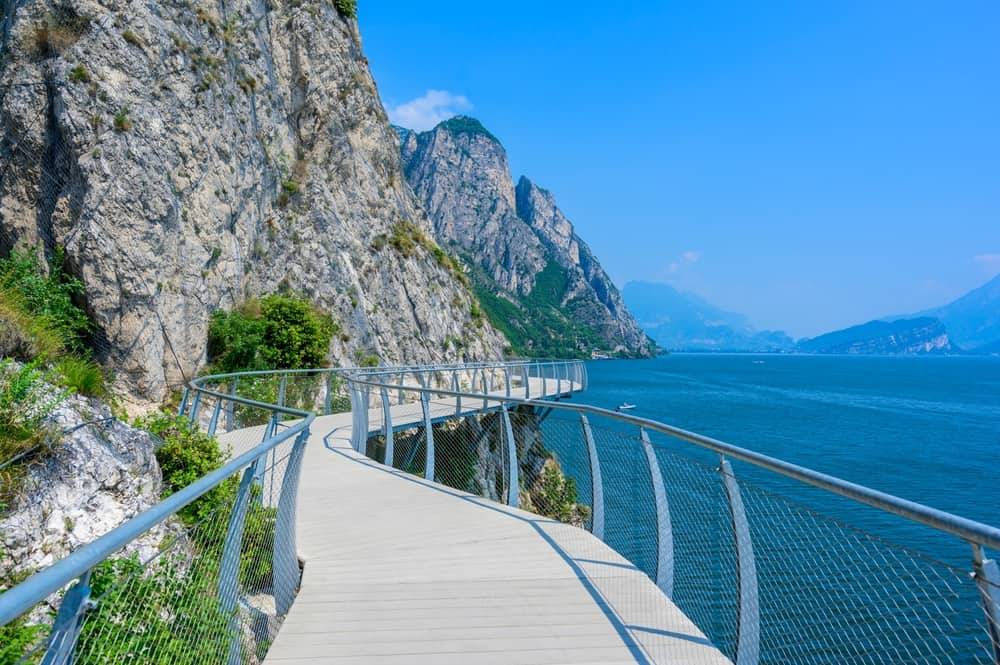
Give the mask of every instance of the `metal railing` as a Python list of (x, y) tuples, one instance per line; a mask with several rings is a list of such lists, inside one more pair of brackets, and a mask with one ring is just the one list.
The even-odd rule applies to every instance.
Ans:
[[(182, 395), (179, 415), (210, 436), (217, 436), (232, 460), (0, 595), (0, 632), (0, 661), (56, 663), (252, 663), (261, 662), (296, 594), (300, 578), (295, 532), (296, 496), (303, 453), (315, 415), (347, 412), (358, 395), (347, 391), (346, 375), (360, 371), (357, 367), (243, 372), (198, 377)], [(506, 370), (508, 387), (519, 387), (521, 377), (537, 378), (553, 386), (569, 386), (569, 376), (558, 362), (519, 361), (433, 366), (436, 371), (449, 371), (455, 387), (492, 386)], [(393, 367), (401, 382), (421, 376), (427, 367)], [(585, 372), (574, 378), (585, 382)], [(12, 637), (18, 644), (2, 643)]]
[[(472, 381), (473, 391), (457, 384), (453, 369), (396, 370), (379, 368), (347, 375), (354, 415), (354, 448), (379, 462), (478, 495), (586, 528), (637, 566), (736, 664), (790, 662), (825, 663), (1000, 663), (1000, 573), (984, 549), (1000, 550), (999, 529), (669, 425), (601, 408), (558, 401), (563, 394), (548, 371), (545, 382), (516, 378), (512, 387), (504, 384), (519, 373), (498, 368), (493, 382)], [(585, 370), (558, 368), (568, 393), (586, 386)], [(913, 533), (905, 545), (885, 537), (883, 533)], [(733, 463), (747, 465), (738, 476)], [(536, 390), (536, 400), (519, 392)], [(625, 615), (636, 608), (618, 607)], [(617, 601), (628, 606), (627, 594)]]
[[(296, 495), (303, 453), (315, 415), (308, 411), (236, 395), (237, 375), (221, 379), (203, 376), (184, 393), (178, 427), (189, 421), (214, 434), (218, 428), (232, 433), (219, 437), (231, 455), (228, 462), (0, 595), (0, 662), (55, 663), (260, 663), (297, 591), (300, 575), (295, 536)], [(244, 380), (264, 395), (268, 388), (257, 378)]]
[[(260, 662), (292, 600), (299, 578), (294, 529), (295, 499), (301, 457), (314, 415), (352, 411), (354, 447), (375, 460), (437, 482), (587, 529), (641, 570), (732, 662), (888, 662), (999, 663), (1000, 574), (983, 549), (1000, 550), (1000, 530), (716, 440), (643, 418), (561, 400), (587, 387), (586, 366), (581, 362), (523, 361), (453, 365), (249, 372), (198, 378), (184, 396), (180, 413), (232, 447), (233, 461), (0, 596), (0, 627), (59, 604), (51, 634), (28, 651), (25, 661), (72, 662)], [(938, 549), (900, 544), (880, 535), (885, 520), (899, 520), (932, 533), (935, 546), (971, 548), (972, 555), (943, 557)], [(195, 524), (184, 523), (178, 513), (224, 487), (228, 488)], [(642, 601), (622, 592), (608, 597), (616, 613), (635, 615)], [(157, 553), (138, 560), (130, 546), (158, 530)], [(606, 588), (613, 589), (615, 570), (609, 569)], [(737, 477), (733, 463), (746, 465)]]

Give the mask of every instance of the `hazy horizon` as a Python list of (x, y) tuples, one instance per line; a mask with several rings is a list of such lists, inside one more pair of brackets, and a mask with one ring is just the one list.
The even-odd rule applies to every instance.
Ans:
[(460, 112), (479, 118), (507, 147), (514, 178), (523, 174), (550, 191), (619, 287), (632, 280), (665, 282), (747, 317), (758, 328), (781, 329), (796, 337), (810, 336), (896, 313), (915, 312), (942, 305), (985, 283), (1000, 270), (1000, 92), (992, 83), (1000, 56), (1000, 5), (973, 1), (960, 12), (918, 3), (844, 3), (834, 8), (712, 4), (672, 8), (647, 0), (600, 12), (581, 11), (576, 3), (546, 3), (527, 14), (503, 6), (442, 2), (386, 6), (360, 4), (360, 28), (382, 100), (394, 122), (420, 130)]

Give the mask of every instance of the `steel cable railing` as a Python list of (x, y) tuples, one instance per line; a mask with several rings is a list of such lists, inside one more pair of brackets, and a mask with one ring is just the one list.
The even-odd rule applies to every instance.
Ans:
[[(997, 618), (1000, 613), (1000, 575), (984, 549), (1000, 550), (998, 529), (657, 422), (590, 406), (561, 402), (563, 380), (570, 393), (585, 383), (585, 373), (554, 366), (534, 369), (527, 380), (514, 368), (485, 369), (469, 381), (456, 377), (457, 369), (367, 370), (349, 374), (347, 389), (355, 406), (354, 446), (375, 460), (455, 488), (590, 530), (652, 580), (732, 662), (842, 663), (998, 663)], [(894, 542), (865, 527), (902, 518), (944, 544), (949, 555), (942, 562), (920, 537), (914, 544)], [(623, 617), (651, 611), (638, 589), (602, 570), (605, 594)], [(671, 657), (652, 648), (653, 662)], [(524, 390), (548, 399), (525, 399)]]

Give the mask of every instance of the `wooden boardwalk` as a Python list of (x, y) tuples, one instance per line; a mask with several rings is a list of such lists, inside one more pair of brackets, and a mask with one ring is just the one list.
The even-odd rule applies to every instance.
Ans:
[[(317, 417), (306, 450), (298, 496), (297, 541), (304, 568), (301, 589), (267, 656), (266, 663), (414, 665), (632, 663), (730, 663), (704, 636), (636, 567), (585, 531), (417, 478), (371, 461), (350, 448), (352, 414)], [(419, 403), (392, 407), (393, 424), (422, 421)], [(434, 417), (455, 412), (455, 402), (437, 399), (432, 406)], [(463, 412), (483, 406), (481, 401), (463, 399)], [(381, 424), (381, 408), (371, 412), (372, 422)]]

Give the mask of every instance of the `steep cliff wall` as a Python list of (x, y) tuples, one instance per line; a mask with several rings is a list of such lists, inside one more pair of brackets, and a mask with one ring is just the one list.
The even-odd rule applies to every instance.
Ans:
[(331, 343), (330, 360), (350, 365), (358, 352), (378, 354), (385, 362), (427, 362), (454, 358), (454, 350), (475, 359), (497, 356), (505, 343), (499, 333), (475, 320), (472, 295), (426, 245), (406, 252), (377, 238), (429, 227), (402, 175), (396, 138), (387, 120), (362, 52), (357, 25), (324, 0), (136, 3), (113, 0), (27, 0), (13, 17), (0, 83), (0, 253), (22, 242), (65, 249), (67, 268), (86, 285), (86, 309), (98, 326), (95, 345), (129, 391), (148, 399), (162, 399), (168, 387), (204, 365), (207, 320), (213, 308), (231, 308), (247, 297), (283, 288), (300, 292), (334, 315), (343, 332)]
[(514, 187), (504, 146), (475, 119), (458, 116), (423, 134), (397, 127), (406, 176), (431, 219), (438, 242), (455, 250), (473, 267), (474, 286), (490, 319), (506, 333), (517, 352), (533, 355), (584, 355), (594, 350), (623, 352), (632, 355), (650, 355), (653, 346), (626, 308), (619, 293), (585, 243), (576, 234), (571, 223), (557, 207), (553, 196), (524, 177)]

